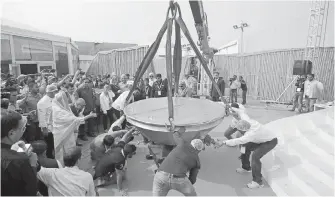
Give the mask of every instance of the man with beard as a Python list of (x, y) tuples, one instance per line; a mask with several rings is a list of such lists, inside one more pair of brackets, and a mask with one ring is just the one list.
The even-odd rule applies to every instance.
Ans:
[(193, 91), (192, 93), (192, 89), (191, 89), (188, 87), (187, 87), (185, 82), (183, 80), (179, 85), (179, 89), (176, 95), (178, 97), (192, 97)]

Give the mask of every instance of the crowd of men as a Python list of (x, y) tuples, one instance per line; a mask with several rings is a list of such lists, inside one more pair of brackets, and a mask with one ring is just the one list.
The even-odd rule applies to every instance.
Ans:
[[(234, 102), (238, 102), (237, 99), (237, 94), (239, 89), (241, 89), (242, 93), (242, 100), (241, 104), (245, 105), (246, 104), (247, 86), (246, 82), (241, 75), (238, 79), (236, 75), (233, 76), (233, 77), (229, 79), (229, 89), (229, 99), (230, 103)], [(220, 74), (218, 71), (214, 71), (214, 79), (217, 84), (222, 95), (225, 96), (225, 92), (226, 86), (224, 79), (221, 77), (220, 78)], [(219, 93), (216, 90), (214, 86), (214, 84), (212, 84), (210, 91), (211, 100), (215, 101), (216, 102), (221, 100)]]
[[(2, 184), (1, 195), (27, 196), (40, 194), (45, 196), (49, 195), (54, 196), (64, 195), (68, 196), (96, 195), (95, 187), (115, 181), (121, 193), (124, 194), (122, 187), (123, 174), (126, 168), (126, 159), (136, 152), (136, 145), (128, 144), (133, 138), (134, 128), (126, 122), (123, 110), (126, 104), (126, 99), (135, 80), (128, 74), (123, 74), (119, 77), (115, 73), (103, 76), (99, 75), (95, 76), (87, 75), (79, 69), (75, 74), (58, 77), (52, 72), (43, 72), (33, 75), (21, 75), (17, 77), (1, 75), (1, 123), (2, 145)], [(167, 79), (163, 80), (161, 74), (150, 73), (149, 78), (141, 79), (130, 98), (129, 103), (144, 99), (163, 97), (167, 97)], [(91, 159), (95, 162), (95, 172), (93, 176), (81, 170), (77, 166), (82, 154), (80, 148), (83, 142), (88, 141), (90, 137), (95, 137), (91, 145)], [(191, 75), (189, 80), (182, 80), (177, 91), (173, 90), (174, 96), (185, 97), (191, 97), (196, 93), (194, 82)], [(99, 134), (100, 121), (104, 130), (104, 134)], [(16, 187), (23, 188), (18, 190)]]
[[(122, 74), (119, 78), (115, 73), (103, 76), (89, 76), (79, 70), (73, 76), (69, 75), (58, 78), (53, 74), (43, 72), (38, 75), (21, 75), (16, 78), (9, 76), (4, 80), (2, 75), (1, 116), (1, 156), (2, 162), (1, 195), (8, 196), (32, 196), (36, 195), (51, 196), (93, 196), (97, 195), (96, 187), (111, 184), (116, 184), (120, 195), (127, 195), (122, 183), (126, 176), (127, 168), (127, 162), (136, 152), (136, 146), (131, 143), (137, 131), (135, 127), (127, 123), (123, 110), (127, 104), (144, 99), (167, 97), (167, 79), (163, 80), (161, 75), (150, 73), (149, 78), (141, 79), (138, 84), (134, 84), (134, 78), (127, 74)], [(211, 144), (218, 148), (224, 145), (231, 146), (240, 146), (241, 154), (241, 168), (236, 169), (238, 173), (245, 173), (252, 172), (252, 182), (248, 184), (248, 188), (258, 188), (263, 186), (262, 180), (260, 159), (277, 145), (278, 141), (276, 135), (255, 120), (250, 119), (245, 110), (247, 86), (242, 77), (233, 76), (230, 80), (230, 113), (233, 117), (233, 121), (225, 133), (226, 141), (215, 140), (207, 136), (203, 139), (194, 139), (190, 142), (185, 142), (182, 136), (186, 128), (181, 128), (173, 134), (176, 145), (161, 163), (155, 175), (153, 186), (153, 196), (166, 196), (170, 189), (178, 190), (185, 195), (196, 195), (194, 185), (200, 166), (199, 153)], [(91, 159), (94, 164), (94, 175), (77, 168), (82, 155), (81, 147), (83, 142), (89, 141), (88, 137), (95, 137), (90, 145)], [(185, 79), (180, 81), (178, 91), (173, 90), (173, 95), (181, 97), (193, 97), (196, 92), (192, 75)], [(306, 98), (309, 106), (313, 106), (314, 96), (321, 87), (319, 83), (313, 81), (314, 76), (310, 75), (304, 85), (298, 84), (300, 96), (301, 87), (304, 87)], [(225, 83), (216, 71), (213, 76), (224, 96)], [(213, 101), (221, 101), (218, 93), (212, 86), (211, 97)], [(242, 104), (237, 104), (237, 91), (238, 87), (243, 90)], [(134, 85), (137, 85), (128, 102), (126, 99)], [(105, 132), (99, 134), (100, 121)], [(253, 150), (252, 159), (250, 164), (250, 155)], [(149, 141), (144, 136), (144, 141)]]

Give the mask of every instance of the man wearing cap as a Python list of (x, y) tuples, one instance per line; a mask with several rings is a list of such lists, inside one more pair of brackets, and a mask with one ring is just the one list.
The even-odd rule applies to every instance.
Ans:
[[(278, 142), (277, 138), (277, 134), (271, 130), (263, 126), (257, 129), (251, 129), (251, 124), (244, 120), (239, 120), (236, 126), (237, 130), (244, 136), (226, 141), (222, 143), (228, 146), (244, 145), (245, 148), (241, 149), (242, 154), (241, 157), (242, 164), (242, 168), (238, 168), (236, 171), (239, 173), (252, 172), (253, 181), (247, 185), (250, 189), (263, 187), (261, 168), (262, 165), (260, 159), (269, 152), (274, 149)], [(251, 160), (251, 166), (250, 163), (250, 157), (252, 150), (253, 152)]]
[[(216, 71), (214, 73), (214, 78), (215, 84), (216, 82), (222, 95), (224, 96), (225, 88), (225, 83), (223, 79), (219, 77), (219, 73), (220, 72)], [(217, 102), (217, 101), (221, 101), (220, 96), (215, 87), (213, 83), (210, 91), (210, 95), (212, 99), (212, 101)]]
[(46, 89), (46, 95), (43, 96), (41, 100), (37, 103), (37, 113), (39, 122), (39, 126), (41, 129), (44, 135), (47, 145), (47, 157), (50, 158), (54, 158), (54, 141), (52, 131), (52, 101), (58, 91), (58, 88), (54, 85), (48, 85)]
[[(189, 143), (183, 140), (182, 136), (185, 131), (184, 127), (173, 133), (174, 140), (177, 145), (168, 155), (164, 160), (158, 169), (155, 175), (153, 183), (153, 196), (166, 196), (170, 190), (176, 190), (180, 192), (186, 196), (197, 196), (195, 189), (193, 185), (196, 181), (197, 175), (200, 169), (200, 160), (198, 155), (201, 151), (205, 149), (204, 143), (199, 139), (194, 139)], [(189, 171), (189, 177), (186, 176)]]

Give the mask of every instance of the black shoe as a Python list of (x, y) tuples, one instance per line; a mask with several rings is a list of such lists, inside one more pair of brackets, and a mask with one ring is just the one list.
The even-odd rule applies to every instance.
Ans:
[(88, 141), (88, 138), (85, 136), (81, 136), (77, 138), (81, 139), (80, 140), (84, 141)]
[(93, 133), (88, 133), (86, 134), (90, 137), (96, 137), (97, 135)]

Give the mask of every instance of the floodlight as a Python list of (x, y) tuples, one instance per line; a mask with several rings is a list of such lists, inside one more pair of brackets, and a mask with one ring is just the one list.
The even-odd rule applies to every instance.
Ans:
[(243, 28), (244, 27), (248, 27), (248, 24), (246, 23), (242, 23)]
[(234, 29), (238, 29), (239, 27), (236, 25), (233, 26)]

